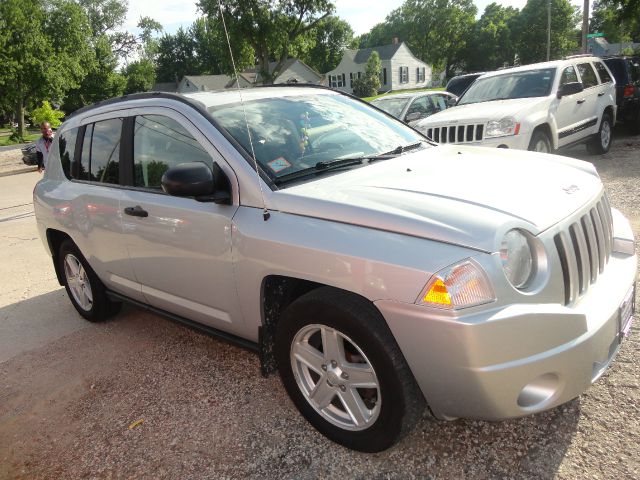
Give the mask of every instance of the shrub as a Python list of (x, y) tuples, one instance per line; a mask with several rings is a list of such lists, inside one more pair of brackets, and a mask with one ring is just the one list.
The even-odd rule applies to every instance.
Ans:
[(42, 106), (37, 108), (32, 111), (31, 116), (34, 125), (39, 125), (44, 122), (48, 122), (52, 128), (56, 128), (62, 124), (60, 119), (64, 117), (65, 113), (59, 110), (56, 110), (52, 108), (49, 102), (45, 100), (42, 102)]

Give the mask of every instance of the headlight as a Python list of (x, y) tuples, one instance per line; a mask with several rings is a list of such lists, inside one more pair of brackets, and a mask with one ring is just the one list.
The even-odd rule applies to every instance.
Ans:
[(459, 309), (491, 302), (496, 299), (490, 283), (482, 267), (475, 261), (468, 259), (446, 268), (433, 275), (419, 296), (416, 303), (448, 309)]
[(488, 121), (486, 130), (485, 137), (497, 137), (501, 136), (518, 135), (520, 128), (520, 124), (512, 117), (506, 117), (500, 120), (492, 121)]
[(534, 250), (527, 236), (522, 231), (513, 229), (507, 232), (503, 238), (500, 249), (500, 257), (505, 275), (509, 281), (514, 287), (519, 289), (525, 287), (530, 280), (534, 272)]

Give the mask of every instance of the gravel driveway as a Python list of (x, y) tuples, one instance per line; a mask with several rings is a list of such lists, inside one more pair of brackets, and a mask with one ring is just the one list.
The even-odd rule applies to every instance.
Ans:
[[(504, 478), (621, 479), (640, 478), (640, 339), (637, 322), (610, 370), (579, 399), (549, 412), (521, 419), (495, 423), (476, 421), (437, 422), (425, 416), (410, 435), (393, 448), (377, 455), (351, 452), (326, 440), (302, 419), (288, 399), (277, 377), (261, 378), (257, 356), (134, 308), (127, 307), (110, 322), (89, 326), (45, 346), (0, 364), (0, 478), (167, 478), (194, 479), (211, 478), (300, 479), (332, 478), (383, 479), (391, 478), (486, 479)], [(586, 157), (583, 146), (560, 153), (594, 161), (606, 185), (612, 204), (632, 219), (636, 238), (640, 238), (640, 136), (618, 140), (609, 154), (600, 158)], [(25, 300), (32, 309), (45, 308), (65, 292), (58, 290)], [(11, 314), (10, 307), (0, 308), (0, 319)]]

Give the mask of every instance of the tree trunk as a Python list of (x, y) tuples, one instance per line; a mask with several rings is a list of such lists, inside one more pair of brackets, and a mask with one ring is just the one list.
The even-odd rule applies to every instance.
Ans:
[(17, 128), (18, 135), (22, 138), (24, 138), (26, 133), (25, 131), (24, 110), (23, 103), (23, 99), (21, 95), (20, 98), (16, 101), (15, 108), (15, 112), (16, 118), (18, 125), (18, 130)]
[(262, 85), (268, 85), (273, 84), (273, 79), (270, 71), (269, 70), (269, 57), (266, 51), (261, 54), (260, 60), (260, 72), (262, 79)]

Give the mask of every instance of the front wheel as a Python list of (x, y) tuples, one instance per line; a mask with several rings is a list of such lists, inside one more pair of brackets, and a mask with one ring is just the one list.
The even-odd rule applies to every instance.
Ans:
[(297, 299), (286, 309), (278, 326), (276, 337), (276, 355), (281, 378), (290, 397), (300, 411), (313, 426), (328, 438), (349, 448), (367, 452), (377, 452), (388, 448), (416, 422), (424, 407), (424, 400), (406, 362), (384, 320), (375, 307), (365, 300), (342, 291), (326, 287), (313, 291)]
[(548, 135), (542, 130), (536, 130), (533, 134), (530, 142), (528, 148), (529, 151), (533, 151), (543, 153), (552, 153), (552, 149), (551, 142)]
[(587, 144), (587, 149), (590, 154), (597, 155), (601, 155), (607, 153), (611, 146), (613, 135), (613, 127), (611, 117), (608, 113), (604, 113), (601, 122), (599, 130)]

